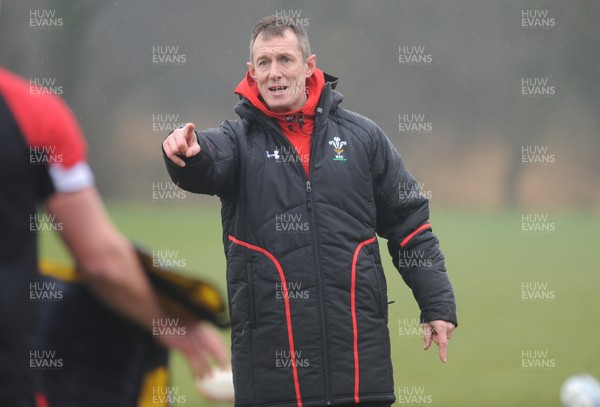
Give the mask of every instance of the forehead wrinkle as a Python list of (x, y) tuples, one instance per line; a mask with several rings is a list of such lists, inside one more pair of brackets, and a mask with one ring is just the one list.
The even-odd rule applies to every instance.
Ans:
[(289, 35), (289, 30), (285, 30), (284, 35), (275, 35), (271, 36), (267, 39), (265, 39), (263, 33), (259, 34), (255, 40), (253, 47), (253, 58), (263, 57), (266, 49), (279, 50), (283, 48), (289, 50), (279, 53), (279, 55), (286, 55), (298, 57), (295, 53), (296, 50), (301, 58), (302, 56), (302, 49), (296, 37)]
[(279, 46), (273, 47), (267, 46), (265, 47), (258, 47), (257, 52), (257, 58), (271, 57), (286, 56), (293, 56), (293, 53), (283, 47)]

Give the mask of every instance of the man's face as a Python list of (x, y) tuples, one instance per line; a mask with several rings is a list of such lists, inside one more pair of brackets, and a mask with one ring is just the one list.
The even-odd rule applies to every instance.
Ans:
[(306, 79), (312, 75), (316, 64), (316, 56), (312, 55), (305, 61), (303, 61), (298, 39), (294, 32), (288, 29), (284, 32), (284, 36), (274, 36), (267, 40), (263, 38), (262, 33), (256, 38), (252, 50), (253, 61), (247, 63), (250, 74), (256, 81), (260, 95), (269, 109), (274, 112), (283, 112), (300, 109), (306, 101)]

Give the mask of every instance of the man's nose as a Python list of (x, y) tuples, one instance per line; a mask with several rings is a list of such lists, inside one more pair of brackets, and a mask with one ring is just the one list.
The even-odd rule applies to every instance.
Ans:
[(282, 77), (279, 65), (277, 62), (273, 62), (270, 67), (269, 74), (269, 78), (272, 79), (278, 79)]

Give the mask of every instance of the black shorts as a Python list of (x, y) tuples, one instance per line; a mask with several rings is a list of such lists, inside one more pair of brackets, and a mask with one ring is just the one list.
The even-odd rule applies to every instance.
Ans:
[(18, 273), (6, 273), (6, 268), (0, 265), (0, 282), (2, 289), (0, 303), (0, 324), (2, 328), (0, 332), (0, 406), (21, 407), (35, 407), (34, 397), (35, 387), (34, 379), (35, 371), (30, 368), (30, 352), (34, 350), (34, 341), (36, 321), (35, 312), (36, 304), (29, 301), (27, 294), (28, 290), (27, 282), (23, 282)]

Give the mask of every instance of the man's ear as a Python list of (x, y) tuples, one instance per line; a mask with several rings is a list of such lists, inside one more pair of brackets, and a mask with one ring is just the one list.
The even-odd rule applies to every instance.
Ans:
[(307, 58), (307, 67), (306, 76), (307, 78), (311, 76), (313, 73), (316, 67), (316, 55), (314, 54)]
[(256, 80), (255, 68), (251, 62), (246, 62), (246, 64), (248, 68), (248, 72), (249, 72), (251, 77), (255, 80)]

